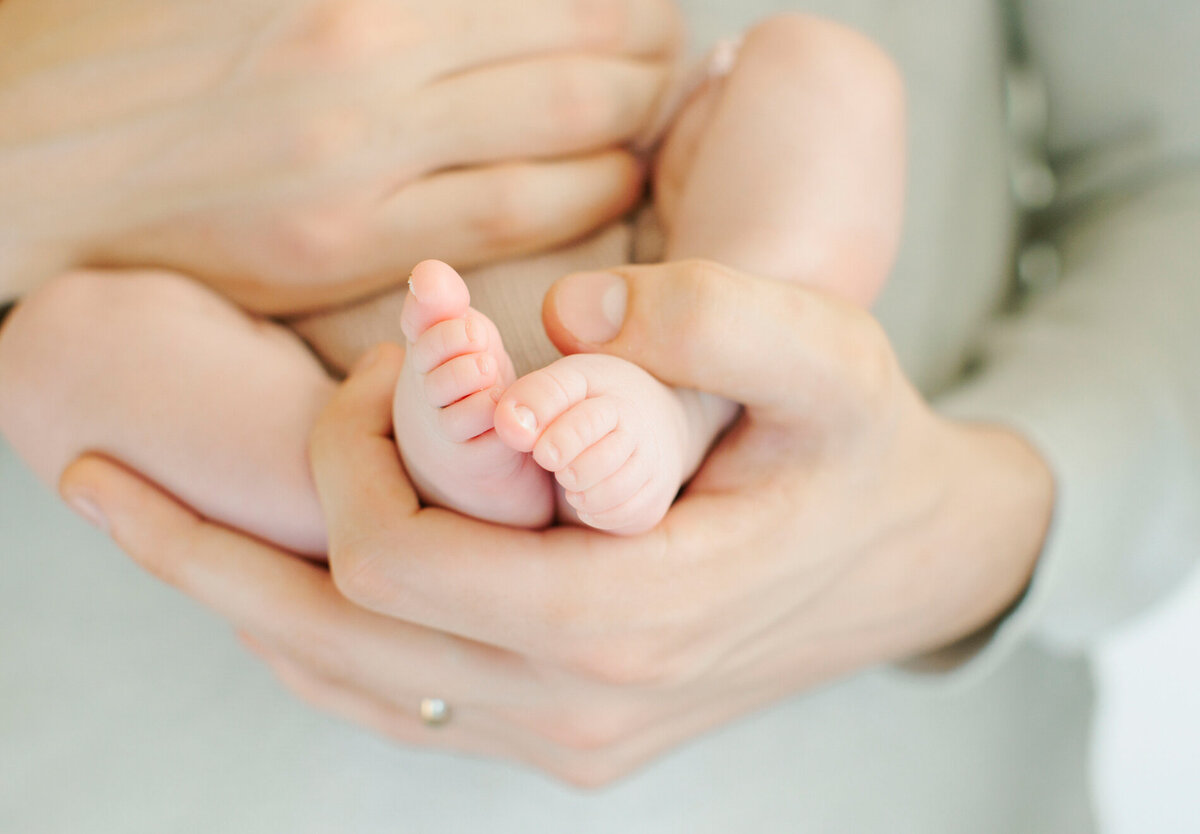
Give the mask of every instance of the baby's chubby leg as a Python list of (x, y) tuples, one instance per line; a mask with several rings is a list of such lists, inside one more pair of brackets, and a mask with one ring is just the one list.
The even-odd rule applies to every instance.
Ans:
[(169, 273), (145, 271), (125, 273), (75, 272), (54, 280), (19, 305), (0, 332), (0, 430), (43, 481), (53, 485), (66, 467), (83, 452), (98, 451), (119, 460), (160, 484), (206, 516), (306, 554), (324, 554), (325, 534), (321, 511), (308, 468), (306, 450), (309, 431), (334, 384), (295, 335), (278, 326), (251, 318), (199, 285)]
[(836, 23), (789, 13), (766, 20), (746, 34), (725, 77), (712, 79), (683, 109), (663, 145), (655, 171), (656, 209), (667, 233), (666, 259), (707, 258), (747, 272), (821, 288), (866, 307), (875, 297), (892, 266), (900, 237), (905, 183), (905, 105), (901, 78), (889, 57), (869, 39)]

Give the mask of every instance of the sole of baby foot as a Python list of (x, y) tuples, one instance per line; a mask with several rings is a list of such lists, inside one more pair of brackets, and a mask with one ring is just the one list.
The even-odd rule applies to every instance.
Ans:
[(495, 324), (470, 306), (469, 293), (460, 276), (444, 263), (429, 260), (415, 267), (400, 321), (408, 343), (404, 365), (396, 391), (393, 412), (395, 439), (411, 480), (425, 504), (447, 508), (483, 520), (514, 526), (536, 528), (548, 525), (553, 520), (555, 499), (552, 479), (526, 454), (513, 449), (498, 438), (493, 423), (496, 405), (516, 376)]
[(665, 516), (681, 485), (689, 428), (685, 412), (676, 394), (642, 369), (622, 359), (600, 355), (572, 355), (517, 380), (506, 391), (495, 410), (495, 432), (513, 451), (530, 453), (539, 466), (554, 475), (566, 501), (584, 525), (619, 534), (637, 534), (653, 528)]

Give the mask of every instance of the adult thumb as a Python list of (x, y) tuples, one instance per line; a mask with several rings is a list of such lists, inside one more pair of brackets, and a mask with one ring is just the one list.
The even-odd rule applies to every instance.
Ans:
[(800, 286), (750, 275), (707, 261), (692, 260), (658, 265), (621, 267), (610, 271), (572, 274), (558, 281), (546, 296), (542, 317), (550, 338), (563, 353), (603, 353), (631, 360), (669, 385), (704, 390), (761, 409), (808, 409), (816, 397), (859, 388), (861, 358), (875, 346), (885, 358), (892, 354), (871, 316), (839, 299)]

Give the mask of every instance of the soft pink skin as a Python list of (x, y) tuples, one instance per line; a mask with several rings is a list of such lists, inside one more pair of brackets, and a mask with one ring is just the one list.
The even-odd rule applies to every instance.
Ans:
[[(511, 526), (544, 527), (554, 518), (556, 502), (555, 478), (559, 495), (581, 523), (620, 533), (641, 533), (657, 524), (671, 504), (682, 481), (691, 427), (679, 396), (635, 365), (613, 357), (582, 355), (566, 357), (515, 382), (512, 367), (494, 324), (469, 306), (469, 292), (460, 276), (442, 262), (428, 261), (415, 267), (401, 322), (409, 345), (393, 408), (395, 436), (407, 469), (424, 502)], [(517, 410), (524, 409), (524, 424)]]
[[(74, 458), (89, 450), (107, 453), (143, 472), (208, 517), (305, 553), (323, 554), (326, 533), (304, 455), (311, 425), (334, 387), (319, 365), (285, 329), (246, 316), (204, 288), (169, 273), (90, 273), (66, 275), (29, 297), (5, 325), (0, 346), (0, 430), (43, 479), (53, 484)], [(895, 69), (873, 45), (846, 29), (808, 18), (784, 16), (750, 31), (731, 76), (700, 91), (680, 115), (656, 161), (656, 204), (667, 233), (667, 259), (702, 257), (775, 279), (800, 281), (866, 305), (884, 282), (898, 240), (903, 189), (903, 104)], [(413, 350), (397, 393), (397, 436), (424, 500), (521, 527), (548, 524), (554, 513), (554, 476), (564, 489), (563, 516), (578, 508), (596, 526), (628, 534), (654, 525), (737, 407), (690, 391), (672, 392), (628, 362), (596, 356), (570, 356), (516, 382), (492, 323), (469, 310), (469, 301), (452, 272), (427, 266), (416, 279), (419, 296), (426, 276), (433, 284), (403, 317)], [(535, 413), (537, 428), (528, 431), (516, 418), (518, 404)], [(487, 346), (478, 351), (467, 335), (467, 325)]]

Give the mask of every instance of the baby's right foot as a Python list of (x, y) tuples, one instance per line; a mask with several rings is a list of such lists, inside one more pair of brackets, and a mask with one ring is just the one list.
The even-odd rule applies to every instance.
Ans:
[(536, 528), (550, 524), (555, 503), (552, 478), (528, 456), (502, 443), (492, 428), (496, 403), (516, 377), (496, 327), (486, 316), (471, 308), (468, 290), (461, 277), (450, 267), (438, 261), (424, 261), (414, 269), (402, 315), (402, 327), (408, 343), (404, 367), (396, 391), (393, 416), (395, 437), (407, 470), (423, 501), (485, 520), (516, 526)]

